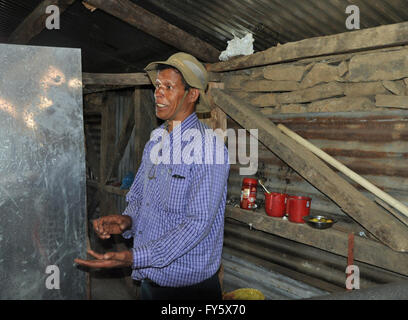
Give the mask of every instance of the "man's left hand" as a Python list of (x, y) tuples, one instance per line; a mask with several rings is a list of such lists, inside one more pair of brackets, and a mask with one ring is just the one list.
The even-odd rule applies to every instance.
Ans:
[(96, 260), (85, 260), (77, 258), (73, 261), (80, 265), (92, 268), (115, 268), (128, 267), (132, 265), (133, 259), (132, 251), (110, 252), (103, 254), (99, 254), (91, 250), (86, 251), (92, 256), (96, 258)]

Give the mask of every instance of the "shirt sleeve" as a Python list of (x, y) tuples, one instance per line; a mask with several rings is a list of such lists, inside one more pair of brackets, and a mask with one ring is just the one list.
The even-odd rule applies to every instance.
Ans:
[[(152, 267), (164, 267), (168, 265), (173, 261), (186, 253), (192, 249), (198, 244), (209, 234), (212, 227), (221, 203), (226, 196), (227, 184), (229, 169), (229, 163), (223, 164), (205, 164), (195, 165), (194, 170), (191, 174), (191, 190), (189, 198), (186, 200), (188, 204), (186, 207), (185, 217), (181, 223), (158, 239), (152, 241), (145, 245), (133, 249), (133, 269)], [(226, 160), (228, 158), (228, 154), (225, 147)]]
[(128, 204), (126, 208), (121, 215), (127, 215), (131, 217), (132, 221), (132, 225), (131, 229), (125, 231), (121, 234), (124, 238), (128, 239), (134, 236), (134, 223), (139, 212), (140, 206), (142, 199), (142, 194), (144, 170), (145, 166), (144, 155), (142, 161), (131, 187), (127, 195), (126, 196), (126, 200)]

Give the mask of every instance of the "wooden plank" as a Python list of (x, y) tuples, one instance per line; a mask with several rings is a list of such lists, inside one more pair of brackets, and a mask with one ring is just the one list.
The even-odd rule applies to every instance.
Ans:
[(280, 65), (274, 65), (263, 68), (263, 75), (265, 79), (279, 81), (300, 81), (302, 78), (306, 70), (306, 66), (299, 66), (287, 64)]
[(296, 81), (284, 81), (264, 80), (251, 80), (245, 81), (242, 85), (242, 90), (249, 92), (282, 92), (298, 90), (299, 88), (299, 83)]
[[(284, 104), (286, 105), (281, 105), (280, 109), (280, 113), (284, 114), (287, 113), (301, 113), (308, 112), (308, 105), (300, 104)], [(264, 114), (268, 114), (266, 110), (262, 110), (260, 111)], [(269, 112), (271, 112), (270, 110)]]
[(307, 181), (337, 204), (346, 213), (363, 226), (378, 239), (396, 251), (408, 251), (408, 229), (397, 219), (389, 214), (383, 209), (367, 198), (349, 183), (338, 175), (323, 162), (307, 149), (292, 139), (286, 136), (268, 119), (260, 112), (248, 106), (219, 90), (213, 88), (211, 92), (215, 103), (244, 128), (249, 129), (258, 128), (258, 140), (288, 165), (300, 174)]
[(41, 31), (45, 29), (46, 25), (46, 20), (48, 16), (46, 13), (46, 8), (51, 5), (57, 5), (61, 14), (71, 5), (76, 1), (74, 0), (44, 0), (33, 10), (13, 32), (9, 37), (8, 42), (12, 43), (21, 44), (28, 44), (32, 38), (41, 33)]
[(229, 61), (216, 63), (207, 65), (207, 69), (212, 72), (219, 72), (243, 69), (252, 67), (293, 61), (301, 59), (327, 55), (337, 54), (396, 46), (408, 44), (408, 21), (402, 23), (394, 24), (359, 30), (321, 37), (317, 37), (284, 44), (247, 56), (239, 57)]
[(344, 87), (343, 83), (331, 82), (329, 83), (321, 84), (314, 87), (295, 91), (278, 94), (276, 95), (276, 99), (279, 104), (306, 103), (333, 97), (340, 96), (344, 94)]
[(354, 97), (369, 96), (373, 96), (377, 94), (385, 94), (387, 93), (387, 89), (383, 86), (382, 82), (378, 81), (379, 82), (372, 82), (350, 83), (345, 83), (345, 85), (344, 94), (347, 96)]
[[(404, 81), (401, 80), (397, 81), (382, 81), (383, 86), (390, 92), (398, 96), (404, 96), (407, 91), (407, 95), (408, 93), (408, 92), (404, 83)], [(379, 94), (378, 92), (375, 94)]]
[[(286, 220), (267, 216), (264, 212), (250, 211), (226, 206), (225, 216), (244, 223), (249, 224), (255, 229), (269, 233), (288, 239), (305, 244), (346, 257), (348, 252), (348, 233), (333, 228), (322, 230), (316, 230), (305, 224), (292, 223)], [(380, 243), (376, 241), (361, 237), (355, 237), (354, 259), (359, 261), (387, 269), (401, 274), (408, 275), (408, 255), (404, 253), (396, 252)]]
[(150, 79), (148, 77), (146, 73), (123, 73), (119, 74), (105, 73), (82, 73), (82, 80), (84, 85), (97, 85), (106, 86), (110, 85), (115, 86), (126, 86), (151, 85)]
[(277, 98), (278, 94), (274, 93), (268, 93), (266, 94), (258, 95), (257, 97), (251, 98), (250, 99), (251, 104), (255, 106), (262, 107), (269, 107), (276, 106), (280, 103), (277, 100)]
[(124, 89), (133, 87), (133, 85), (129, 85), (117, 86), (116, 85), (100, 86), (96, 85), (96, 86), (93, 85), (83, 86), (83, 94), (84, 96), (95, 93), (100, 93), (108, 91)]
[[(344, 72), (344, 70), (340, 71), (338, 66), (334, 66), (324, 63), (316, 63), (303, 79), (300, 86), (301, 89), (309, 88), (321, 83), (327, 83), (340, 80), (339, 72), (340, 73)], [(342, 64), (342, 69), (344, 66)]]
[(218, 61), (220, 51), (202, 40), (197, 38), (137, 5), (128, 0), (85, 0), (84, 2), (88, 3), (124, 21), (150, 35), (157, 38), (165, 43), (170, 45), (179, 50), (189, 53), (202, 60), (208, 62), (213, 62)]
[(376, 109), (375, 103), (368, 97), (343, 97), (339, 98), (336, 98), (317, 101), (313, 102), (307, 106), (307, 110), (310, 112), (337, 112), (344, 111), (342, 112), (351, 111), (358, 111), (371, 110)]
[(384, 80), (397, 80), (408, 77), (408, 49), (385, 52), (379, 52), (356, 55), (351, 58), (349, 65), (349, 74), (346, 78), (346, 80), (353, 82), (383, 81)]
[(384, 107), (395, 108), (408, 109), (408, 96), (385, 95), (384, 95), (377, 95), (375, 96), (376, 102), (377, 103), (375, 103), (377, 107)]

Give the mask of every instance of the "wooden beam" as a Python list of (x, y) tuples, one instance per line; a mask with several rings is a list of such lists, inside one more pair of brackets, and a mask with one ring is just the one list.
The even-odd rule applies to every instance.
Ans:
[(146, 73), (123, 73), (119, 74), (97, 73), (82, 73), (82, 79), (83, 85), (97, 85), (106, 86), (110, 85), (119, 86), (126, 86), (151, 85), (151, 82)]
[(61, 14), (71, 5), (76, 1), (74, 0), (44, 0), (33, 10), (14, 31), (10, 36), (8, 40), (10, 43), (23, 44), (27, 44), (37, 35), (41, 33), (41, 31), (45, 29), (46, 25), (45, 25), (48, 15), (46, 12), (46, 8), (51, 5), (55, 5), (58, 6), (60, 14)]
[(177, 49), (191, 54), (203, 61), (208, 62), (213, 62), (218, 61), (220, 52), (209, 44), (193, 36), (179, 28), (169, 23), (141, 7), (128, 0), (85, 0), (85, 2), (106, 12), (122, 20), (148, 34)]
[(360, 30), (321, 37), (317, 37), (284, 44), (250, 55), (236, 58), (229, 61), (215, 63), (207, 65), (207, 70), (213, 72), (221, 72), (248, 68), (270, 64), (282, 63), (307, 58), (336, 54), (346, 53), (356, 51), (369, 50), (408, 44), (408, 22), (401, 23)]
[(258, 140), (282, 160), (301, 175), (306, 180), (341, 207), (344, 211), (386, 245), (397, 251), (408, 252), (408, 228), (396, 218), (390, 215), (382, 208), (367, 198), (349, 183), (337, 174), (315, 155), (297, 142), (283, 134), (274, 124), (259, 111), (248, 106), (218, 89), (213, 89), (211, 92), (215, 103), (244, 128), (248, 130), (253, 128), (258, 129)]
[[(288, 239), (315, 247), (346, 257), (348, 256), (348, 233), (338, 230), (334, 227), (324, 230), (316, 230), (305, 224), (292, 223), (279, 218), (273, 218), (268, 216), (263, 212), (250, 211), (226, 206), (225, 216), (252, 226), (255, 229), (276, 235)], [(396, 252), (376, 241), (361, 237), (355, 236), (354, 257), (356, 260), (390, 270), (401, 274), (408, 275), (408, 256), (404, 253)]]
[(118, 86), (114, 85), (104, 86), (103, 85), (101, 86), (95, 85), (97, 86), (90, 85), (92, 86), (84, 86), (83, 89), (83, 94), (84, 96), (89, 95), (95, 93), (100, 93), (108, 91), (125, 89), (127, 88), (131, 88), (134, 86), (130, 85)]

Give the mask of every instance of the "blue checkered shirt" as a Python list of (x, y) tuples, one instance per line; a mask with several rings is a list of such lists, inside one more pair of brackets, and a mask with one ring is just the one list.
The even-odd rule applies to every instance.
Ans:
[[(161, 139), (164, 125), (152, 132), (151, 138), (144, 148), (142, 162), (129, 192), (126, 197), (128, 205), (123, 213), (132, 217), (132, 228), (122, 233), (125, 238), (134, 237), (133, 253), (132, 278), (136, 280), (149, 279), (162, 286), (177, 287), (196, 284), (212, 276), (220, 267), (223, 242), (225, 205), (227, 192), (227, 181), (229, 172), (228, 153), (222, 138), (218, 138), (206, 125), (199, 121), (194, 112), (168, 135), (168, 139)], [(170, 163), (161, 163), (154, 165), (155, 157), (151, 156), (153, 148), (159, 149), (161, 145), (163, 149), (162, 157), (166, 149), (170, 153)], [(184, 155), (194, 155), (194, 161), (186, 161)], [(178, 129), (184, 139), (179, 139), (180, 135), (174, 134)], [(175, 148), (176, 138), (181, 143)], [(186, 137), (192, 139), (185, 142)], [(182, 163), (174, 160), (181, 159)]]

